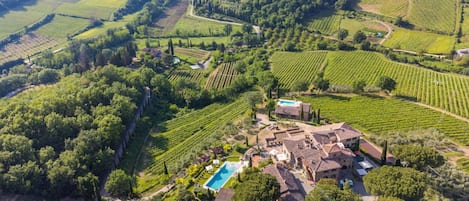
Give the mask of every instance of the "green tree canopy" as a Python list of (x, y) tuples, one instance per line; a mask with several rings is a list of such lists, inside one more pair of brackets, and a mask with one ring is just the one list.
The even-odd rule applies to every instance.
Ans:
[(340, 201), (344, 200), (349, 201), (362, 201), (361, 197), (357, 194), (351, 189), (346, 187), (342, 190), (338, 188), (337, 181), (334, 179), (321, 179), (317, 184), (314, 190), (308, 193), (306, 196), (305, 200), (308, 201), (330, 201), (335, 200)]
[(421, 199), (427, 187), (425, 178), (424, 174), (418, 171), (411, 168), (405, 168), (393, 166), (385, 166), (378, 168), (374, 169), (367, 174), (363, 179), (366, 190), (370, 193), (375, 195), (400, 198), (400, 199), (412, 201)]
[(366, 40), (367, 38), (366, 34), (361, 31), (357, 31), (354, 35), (353, 40), (355, 43), (360, 43)]
[(339, 40), (343, 40), (347, 37), (349, 33), (348, 30), (344, 29), (340, 29), (338, 32), (338, 35), (337, 36)]
[(235, 190), (235, 194), (232, 199), (234, 201), (274, 201), (278, 199), (280, 195), (280, 186), (277, 181), (276, 178), (270, 175), (259, 173), (252, 173), (247, 175), (242, 179), (242, 183), (236, 186)]
[(364, 80), (357, 80), (359, 81), (354, 81), (352, 85), (353, 92), (358, 93), (359, 93), (363, 92), (365, 87), (366, 87), (366, 81)]
[(307, 80), (301, 79), (296, 80), (293, 84), (292, 89), (292, 90), (298, 92), (304, 91), (308, 90), (310, 84)]
[(117, 169), (111, 172), (105, 185), (105, 190), (109, 193), (114, 196), (123, 197), (129, 197), (133, 191), (134, 180), (131, 176), (127, 175), (124, 171), (120, 169)]
[(377, 84), (377, 86), (383, 90), (390, 92), (396, 88), (397, 82), (393, 79), (391, 77), (385, 76), (381, 76), (378, 81)]
[(400, 159), (401, 163), (405, 161), (409, 166), (421, 171), (425, 169), (429, 166), (433, 168), (443, 165), (444, 161), (444, 157), (435, 150), (433, 148), (415, 145), (398, 145), (393, 148), (392, 152), (396, 158)]

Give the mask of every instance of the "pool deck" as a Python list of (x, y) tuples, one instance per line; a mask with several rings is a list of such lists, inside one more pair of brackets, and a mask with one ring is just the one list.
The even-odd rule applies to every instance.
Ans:
[[(231, 162), (228, 161), (224, 162), (222, 166), (220, 166), (216, 172), (204, 183), (203, 188), (208, 189), (210, 189), (217, 192), (230, 180), (228, 179), (232, 177), (237, 174), (241, 173), (243, 169), (243, 167), (247, 167), (249, 165), (245, 162), (247, 161)], [(235, 170), (229, 178), (224, 182), (220, 189), (217, 190), (207, 186), (208, 183), (212, 180), (214, 176), (218, 174), (218, 173), (222, 168), (224, 166), (228, 164), (228, 163), (237, 164), (239, 164), (240, 165), (237, 170)]]

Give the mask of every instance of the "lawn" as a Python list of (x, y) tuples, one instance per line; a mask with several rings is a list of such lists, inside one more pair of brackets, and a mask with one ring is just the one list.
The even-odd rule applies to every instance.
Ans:
[(387, 0), (360, 0), (357, 6), (357, 9), (372, 13), (374, 13), (386, 16), (392, 17), (405, 16), (407, 13), (408, 7), (409, 5), (408, 0), (395, 0), (391, 1)]
[(455, 38), (451, 36), (437, 34), (419, 31), (413, 31), (399, 28), (393, 33), (389, 39), (385, 41), (384, 46), (397, 49), (401, 49), (414, 51), (419, 52), (424, 52), (436, 54), (449, 54), (453, 48), (455, 43)]
[(125, 5), (127, 0), (100, 0), (98, 1), (94, 0), (82, 0), (75, 2), (68, 2), (64, 3), (58, 7), (54, 12), (67, 15), (77, 16), (87, 18), (94, 17), (107, 20), (110, 19), (112, 13), (119, 8)]
[[(131, 22), (136, 17), (138, 13), (134, 13), (136, 14), (128, 15), (124, 16), (123, 19), (116, 21), (108, 21), (104, 22), (102, 26), (91, 29), (82, 33), (75, 37), (75, 38), (80, 39), (87, 39), (97, 37), (97, 36), (106, 34), (107, 30), (110, 29), (120, 28), (124, 27), (127, 23)], [(144, 40), (143, 43), (144, 45)]]
[[(200, 36), (205, 36), (224, 35), (224, 30), (225, 24), (205, 20), (188, 16), (182, 16), (177, 22), (172, 30), (167, 34), (174, 36), (185, 36), (189, 35)], [(237, 26), (233, 25), (233, 32), (240, 31), (242, 26)]]
[(415, 25), (418, 28), (422, 28), (450, 34), (454, 33), (456, 24), (457, 0), (411, 0), (410, 13), (404, 19)]
[(54, 0), (37, 0), (36, 4), (24, 6), (20, 6), (6, 13), (0, 13), (0, 39), (5, 37), (12, 33), (24, 30), (24, 26), (28, 26), (40, 20), (47, 15), (53, 12), (54, 9), (61, 4), (60, 1)]
[(67, 39), (67, 35), (71, 35), (86, 27), (89, 23), (89, 20), (82, 19), (56, 15), (53, 20), (49, 23), (41, 27), (35, 31), (36, 34), (47, 37), (52, 38), (63, 40)]
[(340, 24), (340, 28), (348, 30), (349, 35), (348, 33), (347, 39), (349, 40), (353, 39), (354, 34), (359, 31), (365, 29), (365, 24), (363, 21), (359, 21), (354, 19), (345, 18), (341, 20)]

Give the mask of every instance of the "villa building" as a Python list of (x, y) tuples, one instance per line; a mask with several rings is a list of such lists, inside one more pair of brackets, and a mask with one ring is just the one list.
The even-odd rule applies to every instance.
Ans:
[(274, 176), (280, 185), (280, 196), (279, 201), (304, 201), (305, 199), (305, 195), (301, 192), (300, 187), (295, 180), (295, 178), (293, 174), (289, 172), (289, 170), (281, 165), (282, 164), (272, 164), (263, 168), (262, 171), (263, 173), (268, 174)]
[(280, 146), (282, 152), (277, 155), (277, 159), (284, 162), (292, 168), (302, 169), (309, 180), (316, 181), (322, 178), (333, 178), (338, 179), (343, 171), (352, 171), (353, 167), (353, 159), (355, 156), (349, 148), (355, 146), (359, 141), (361, 133), (344, 123), (337, 123), (308, 129), (309, 133), (299, 128), (273, 132), (273, 136), (266, 138), (267, 146)]
[(310, 121), (311, 119), (311, 111), (310, 104), (299, 102), (301, 101), (297, 101), (285, 100), (281, 99), (277, 102), (277, 106), (275, 110), (275, 114), (277, 117), (284, 118), (300, 120), (305, 121)]

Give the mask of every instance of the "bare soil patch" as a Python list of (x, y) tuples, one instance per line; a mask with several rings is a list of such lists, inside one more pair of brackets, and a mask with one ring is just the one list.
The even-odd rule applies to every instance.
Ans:
[(158, 28), (162, 34), (169, 33), (174, 27), (180, 18), (184, 16), (187, 10), (188, 4), (186, 1), (180, 1), (180, 2), (170, 8), (165, 10), (164, 14), (154, 23), (154, 26)]

